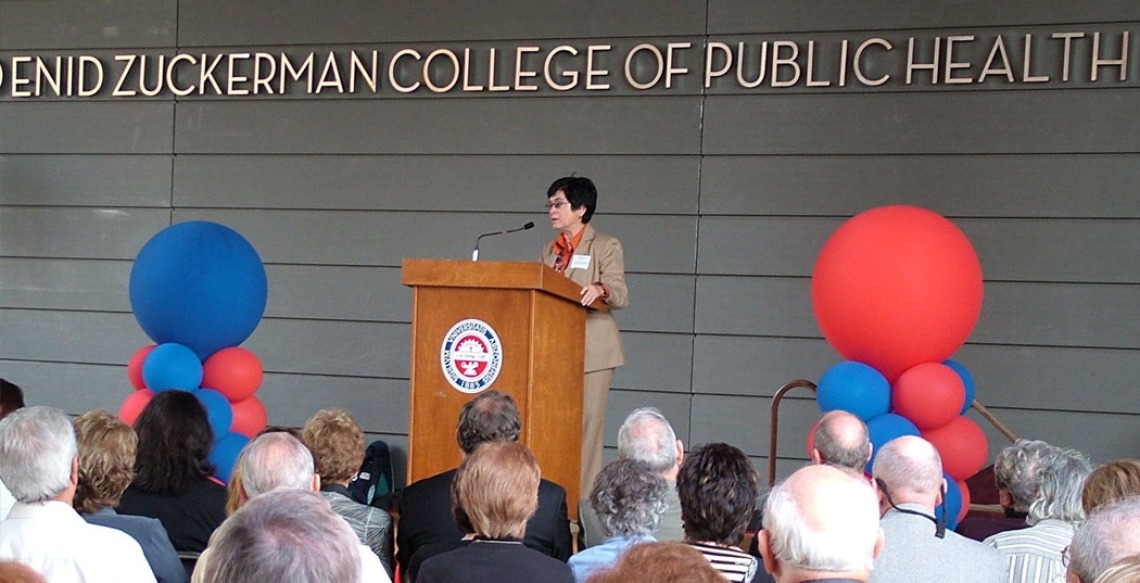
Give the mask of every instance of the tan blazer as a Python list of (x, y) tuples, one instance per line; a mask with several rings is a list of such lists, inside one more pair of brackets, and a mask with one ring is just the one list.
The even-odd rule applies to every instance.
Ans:
[[(628, 306), (628, 290), (624, 278), (624, 266), (622, 245), (618, 239), (597, 231), (587, 223), (580, 244), (573, 254), (590, 256), (589, 265), (585, 268), (567, 268), (565, 275), (575, 283), (582, 286), (601, 281), (609, 288), (610, 295), (606, 302), (613, 311)], [(615, 368), (624, 364), (624, 352), (618, 328), (611, 312), (589, 310), (586, 320), (585, 347), (585, 372)], [(554, 239), (545, 245), (541, 259), (545, 264), (553, 266), (556, 258)]]

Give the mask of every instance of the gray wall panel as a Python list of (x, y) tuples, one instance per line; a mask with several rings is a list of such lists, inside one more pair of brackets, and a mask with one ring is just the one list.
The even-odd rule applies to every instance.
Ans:
[[(621, 334), (626, 356), (626, 365), (616, 370), (613, 387), (663, 392), (690, 393), (690, 380), (692, 372), (692, 336), (685, 334), (656, 334), (625, 331)], [(620, 314), (617, 320), (622, 327)]]
[(411, 310), (411, 290), (400, 284), (400, 269), (385, 267), (308, 266), (297, 265), (270, 265), (266, 267), (269, 284), (269, 299), (265, 315), (276, 318), (402, 322), (410, 322)]
[[(701, 99), (696, 97), (609, 98), (571, 99), (531, 97), (510, 99), (449, 100), (444, 99), (296, 102), (186, 102), (179, 106), (175, 128), (177, 133), (176, 152), (187, 153), (456, 154), (460, 153), (515, 154), (693, 154), (699, 152)], [(582, 131), (582, 120), (590, 120), (590, 131)], [(0, 103), (0, 123), (5, 123), (4, 109)]]
[(1134, 152), (1140, 148), (1140, 119), (1131, 114), (1136, 108), (1136, 92), (1133, 88), (1036, 92), (927, 92), (904, 95), (889, 94), (773, 95), (750, 97), (707, 97), (705, 112), (705, 154), (841, 154), (1090, 153)]
[(1017, 24), (1115, 22), (1140, 19), (1140, 8), (1127, 0), (1094, 1), (1038, 0), (1009, 0), (999, 3), (976, 0), (917, 5), (907, 0), (878, 0), (856, 3), (832, 3), (825, 0), (709, 0), (709, 34), (721, 34), (743, 32), (772, 32), (808, 30), (850, 30), (907, 27), (980, 26), (994, 24)]
[(20, 360), (111, 365), (126, 364), (137, 349), (152, 343), (139, 326), (131, 313), (118, 313), (2, 309), (0, 315), (0, 353), (5, 359)]
[(694, 308), (693, 301), (695, 278), (691, 276), (630, 274), (627, 278), (627, 283), (630, 290), (630, 307), (615, 313), (623, 329), (645, 331), (680, 333), (692, 332)]
[(540, 211), (548, 186), (557, 177), (573, 174), (591, 177), (599, 188), (599, 213), (692, 214), (697, 210), (696, 186), (699, 180), (700, 164), (698, 157), (604, 156), (489, 156), (478, 155), (384, 156), (240, 156), (180, 155), (174, 161), (174, 201), (178, 207), (314, 209), (491, 211), (526, 213)]
[(271, 424), (295, 427), (300, 427), (319, 410), (327, 408), (342, 408), (348, 410), (360, 426), (367, 432), (395, 434), (407, 432), (408, 404), (408, 382), (404, 380), (394, 380), (345, 377), (283, 374), (266, 374), (261, 387), (256, 394), (265, 405)]
[(374, 377), (393, 379), (407, 378), (410, 359), (410, 326), (406, 324), (302, 320), (263, 319), (258, 328), (247, 342), (241, 345), (259, 355), (265, 371), (337, 376)]
[(0, 203), (16, 205), (106, 206), (168, 207), (170, 202), (172, 163), (169, 155), (122, 156), (108, 155), (75, 156), (71, 155), (0, 155)]
[(696, 294), (696, 316), (695, 329), (698, 334), (733, 334), (811, 338), (821, 336), (812, 311), (809, 278), (778, 278), (774, 277), (746, 278), (702, 276), (697, 279)]
[[(690, 447), (711, 442), (726, 442), (737, 446), (751, 456), (767, 456), (769, 440), (769, 401), (765, 399), (732, 396), (694, 395), (692, 404), (693, 416)], [(815, 401), (789, 398), (781, 402), (777, 447), (779, 457), (806, 457), (805, 444), (807, 429), (821, 415)]]
[(66, 48), (137, 47), (174, 46), (176, 41), (178, 0), (121, 0), (95, 3), (83, 0), (38, 0), (29, 2), (0, 2), (0, 50)]
[(180, 41), (185, 44), (202, 45), (242, 43), (257, 44), (283, 44), (364, 42), (422, 40), (464, 40), (476, 38), (563, 38), (610, 36), (680, 35), (704, 34), (706, 3), (694, 0), (662, 4), (644, 0), (584, 5), (562, 0), (546, 0), (520, 3), (508, 0), (493, 0), (476, 3), (459, 3), (442, 0), (425, 0), (413, 3), (389, 1), (377, 2), (357, 0), (339, 2), (336, 10), (330, 10), (324, 5), (295, 0), (281, 1), (256, 0), (235, 4), (219, 0), (182, 0), (180, 16)]
[(93, 409), (103, 409), (117, 414), (123, 400), (134, 391), (127, 378), (126, 363), (129, 354), (121, 364), (109, 364), (101, 365), (8, 360), (0, 360), (0, 376), (20, 386), (24, 393), (25, 401), (28, 406), (38, 405), (56, 407), (71, 415), (77, 415)]
[(701, 217), (699, 227), (698, 270), (700, 274), (716, 275), (809, 276), (825, 242), (842, 223), (843, 219), (804, 217)]
[(685, 394), (616, 390), (609, 392), (606, 425), (604, 434), (606, 446), (617, 448), (617, 433), (626, 416), (636, 408), (652, 406), (661, 410), (673, 428), (677, 438), (688, 444), (690, 409), (690, 395)]
[(0, 257), (0, 307), (19, 308), (127, 312), (131, 311), (129, 293), (129, 277), (132, 263), (127, 261), (8, 258)]
[(140, 102), (94, 102), (68, 103), (0, 102), (0, 154), (22, 153), (37, 154), (69, 153), (82, 154), (152, 154), (172, 152), (174, 103)]
[(991, 282), (986, 287), (986, 297), (978, 324), (970, 338), (973, 342), (1081, 347), (1140, 348), (1140, 331), (1132, 317), (1140, 312), (1140, 285), (1034, 284), (1006, 282)]
[(161, 229), (169, 225), (169, 211), (161, 209), (69, 208), (1, 207), (0, 212), (0, 256), (55, 258), (127, 259), (133, 260), (146, 241)]
[(707, 156), (701, 163), (701, 213), (705, 215), (816, 215), (849, 216), (876, 206), (903, 203), (922, 206), (952, 217), (1117, 217), (1140, 217), (1140, 197), (1127, 195), (1140, 180), (1140, 156), (1133, 154), (1078, 155), (1062, 154), (1047, 157), (1027, 155), (960, 155), (928, 156), (902, 155), (878, 156)]
[[(1039, 439), (1077, 449), (1091, 457), (1094, 463), (1102, 463), (1123, 457), (1133, 457), (1140, 448), (1140, 433), (1136, 432), (1136, 416), (1101, 413), (1064, 412), (1004, 409), (996, 409), (995, 413), (1004, 421), (1017, 436), (1029, 439)], [(969, 416), (987, 433), (990, 454), (994, 455), (1010, 442), (972, 411)]]
[[(823, 339), (769, 338), (700, 335), (694, 341), (693, 375), (693, 391), (699, 393), (771, 397), (782, 385), (794, 380), (806, 379), (816, 383), (823, 372), (843, 359)], [(810, 397), (810, 392), (803, 390), (796, 393), (800, 397)]]

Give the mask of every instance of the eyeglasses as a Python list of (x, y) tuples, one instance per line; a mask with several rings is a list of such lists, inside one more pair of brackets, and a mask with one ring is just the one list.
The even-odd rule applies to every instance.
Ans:
[(1067, 569), (1071, 560), (1071, 545), (1065, 547), (1061, 552), (1061, 558), (1062, 566)]
[(567, 201), (559, 201), (547, 202), (544, 206), (547, 211), (553, 208), (558, 209), (566, 205), (570, 205), (571, 203)]

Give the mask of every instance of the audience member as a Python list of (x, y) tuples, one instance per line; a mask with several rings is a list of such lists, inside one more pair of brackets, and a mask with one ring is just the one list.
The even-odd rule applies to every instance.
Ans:
[(635, 546), (623, 554), (613, 569), (599, 572), (589, 579), (587, 583), (723, 583), (724, 579), (718, 571), (714, 569), (699, 551), (685, 543), (666, 542), (662, 543), (649, 543)]
[(1061, 559), (1062, 551), (1070, 545), (1076, 528), (1084, 519), (1085, 515), (1081, 505), (1081, 493), (1085, 478), (1091, 470), (1088, 459), (1076, 450), (1055, 448), (1043, 461), (1040, 469), (1036, 474), (1038, 483), (1035, 498), (1029, 506), (1027, 521), (1029, 528), (998, 533), (986, 539), (985, 544), (994, 547), (1009, 560), (1010, 583), (1050, 583), (1063, 576), (1065, 569)]
[(204, 407), (193, 394), (179, 390), (168, 390), (157, 393), (141, 412), (134, 425), (139, 441), (135, 466), (136, 477), (124, 493), (117, 509), (122, 514), (145, 516), (160, 519), (175, 548), (180, 551), (200, 552), (207, 546), (210, 536), (225, 518), (225, 486), (211, 478), (215, 468), (206, 460), (213, 443), (213, 436)]
[(27, 566), (21, 563), (13, 561), (0, 561), (0, 583), (49, 583), (44, 577), (34, 570)]
[(186, 583), (188, 575), (161, 522), (154, 518), (116, 514), (114, 507), (133, 478), (138, 437), (131, 427), (107, 411), (95, 410), (86, 413), (73, 420), (78, 446), (78, 484), (72, 505), (88, 523), (116, 529), (125, 532), (139, 543), (153, 572), (159, 583)]
[[(280, 490), (314, 492), (319, 492), (320, 479), (315, 470), (312, 454), (301, 441), (288, 432), (262, 433), (247, 445), (240, 454), (237, 469), (242, 477), (241, 506), (233, 516), (237, 516), (242, 508), (252, 500), (267, 493)], [(362, 544), (353, 538), (364, 580), (369, 582), (390, 583), (391, 579), (379, 559), (367, 545)], [(196, 583), (202, 580), (214, 557), (213, 544), (199, 558), (191, 580)]]
[[(666, 509), (656, 530), (652, 533), (655, 539), (661, 541), (681, 541), (684, 537), (680, 513), (680, 504), (676, 489), (676, 477), (684, 457), (682, 441), (676, 438), (673, 428), (661, 412), (653, 407), (643, 407), (633, 411), (628, 415), (618, 431), (618, 457), (644, 462), (667, 482)], [(580, 549), (602, 544), (607, 538), (589, 499), (579, 502)]]
[(1038, 475), (1051, 454), (1055, 452), (1055, 447), (1043, 441), (1019, 439), (1000, 451), (994, 461), (994, 481), (998, 491), (998, 499), (1004, 515), (1000, 518), (972, 517), (965, 519), (956, 530), (959, 534), (980, 541), (1000, 532), (1022, 529), (1028, 527), (1027, 516), (1030, 505), (1036, 497), (1039, 480)]
[(939, 454), (929, 442), (914, 436), (904, 436), (889, 442), (879, 451), (873, 464), (873, 474), (879, 485), (884, 513), (880, 522), (885, 538), (884, 549), (876, 560), (871, 580), (876, 583), (1007, 583), (1008, 573), (1006, 562), (996, 550), (945, 529), (945, 523), (935, 518), (935, 508), (943, 502), (946, 487)]
[(319, 411), (306, 422), (303, 431), (303, 440), (313, 454), (317, 472), (321, 479), (321, 494), (336, 512), (348, 521), (362, 544), (367, 544), (381, 560), (389, 572), (394, 572), (392, 518), (386, 511), (357, 502), (348, 491), (349, 483), (359, 471), (364, 457), (365, 447), (363, 431), (347, 411), (340, 409), (328, 409)]
[(219, 528), (210, 546), (210, 552), (215, 557), (202, 568), (202, 580), (206, 583), (329, 583), (365, 582), (357, 549), (359, 544), (346, 521), (333, 512), (329, 505), (315, 493), (296, 490), (282, 489), (257, 496), (242, 507)]
[(1115, 563), (1099, 577), (1093, 583), (1140, 583), (1140, 555), (1133, 555)]
[(1106, 463), (1094, 469), (1087, 478), (1082, 493), (1082, 507), (1087, 515), (1095, 508), (1105, 504), (1133, 496), (1140, 496), (1140, 460), (1127, 458)]
[(1066, 579), (1068, 583), (1094, 583), (1116, 563), (1134, 555), (1140, 554), (1140, 496), (1133, 496), (1095, 508), (1084, 523), (1078, 528), (1070, 545)]
[[(407, 487), (402, 496), (399, 527), (397, 531), (397, 561), (401, 567), (402, 579), (408, 583), (415, 583), (421, 563), (429, 557), (458, 548), (468, 532), (462, 532), (449, 509), (452, 483), (457, 471), (450, 470), (416, 482)], [(492, 390), (483, 393), (465, 404), (461, 411), (456, 432), (458, 444), (464, 456), (470, 455), (480, 444), (500, 440), (517, 441), (521, 430), (521, 418), (513, 400), (510, 396)], [(572, 548), (565, 489), (551, 481), (540, 480), (537, 511), (527, 526), (523, 542), (526, 546), (562, 561), (569, 559)]]
[(759, 488), (759, 476), (746, 455), (736, 447), (723, 443), (713, 443), (699, 447), (686, 457), (679, 471), (677, 482), (685, 534), (685, 542), (699, 550), (713, 566), (732, 582), (747, 582), (767, 580), (766, 574), (755, 557), (741, 551), (739, 547), (754, 510)]
[(526, 447), (513, 441), (498, 440), (481, 444), (466, 456), (457, 470), (452, 488), (454, 512), (458, 521), (467, 523), (474, 535), (472, 543), (424, 560), (417, 578), (423, 583), (441, 583), (454, 581), (500, 583), (504, 581), (524, 581), (528, 583), (563, 582), (574, 581), (570, 571), (565, 563), (523, 545), (522, 541), (528, 522), (537, 510), (541, 472), (536, 459)]
[(21, 562), (54, 583), (135, 582), (154, 582), (155, 578), (138, 543), (124, 532), (86, 523), (72, 507), (78, 480), (76, 437), (70, 421), (62, 411), (46, 407), (27, 407), (19, 410), (0, 420), (0, 475), (17, 501), (6, 519), (0, 521), (0, 560)]
[(813, 433), (813, 448), (810, 455), (813, 463), (832, 466), (860, 479), (864, 477), (865, 468), (872, 455), (872, 448), (867, 427), (861, 419), (846, 411), (834, 410), (822, 415)]
[(605, 466), (596, 478), (589, 499), (591, 506), (601, 522), (607, 537), (603, 544), (584, 549), (571, 557), (568, 562), (577, 583), (582, 583), (595, 572), (613, 567), (621, 555), (632, 546), (647, 542), (657, 542), (651, 533), (656, 530), (666, 506), (665, 496), (668, 487), (664, 479), (645, 463), (628, 458), (619, 458)]
[(883, 545), (883, 533), (879, 526), (879, 509), (874, 490), (862, 477), (829, 465), (821, 464), (802, 468), (774, 488), (767, 500), (763, 520), (764, 528), (758, 534), (759, 544), (765, 567), (779, 583), (798, 583), (808, 581), (869, 582), (873, 562)]
[[(24, 407), (24, 402), (23, 393), (20, 387), (0, 377), (0, 419), (2, 419), (12, 412), (20, 408)], [(6, 517), (8, 513), (16, 501), (5, 485), (0, 479), (0, 520)]]

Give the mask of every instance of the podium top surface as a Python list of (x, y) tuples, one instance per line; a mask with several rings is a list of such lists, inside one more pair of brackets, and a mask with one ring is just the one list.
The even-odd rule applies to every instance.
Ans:
[[(496, 261), (477, 261), (446, 259), (404, 259), (402, 263), (402, 284), (410, 286), (447, 287), (496, 289), (521, 289), (540, 290), (574, 302), (579, 302), (581, 288), (562, 274), (540, 262)], [(608, 311), (608, 305), (599, 300), (588, 306), (594, 310)]]

